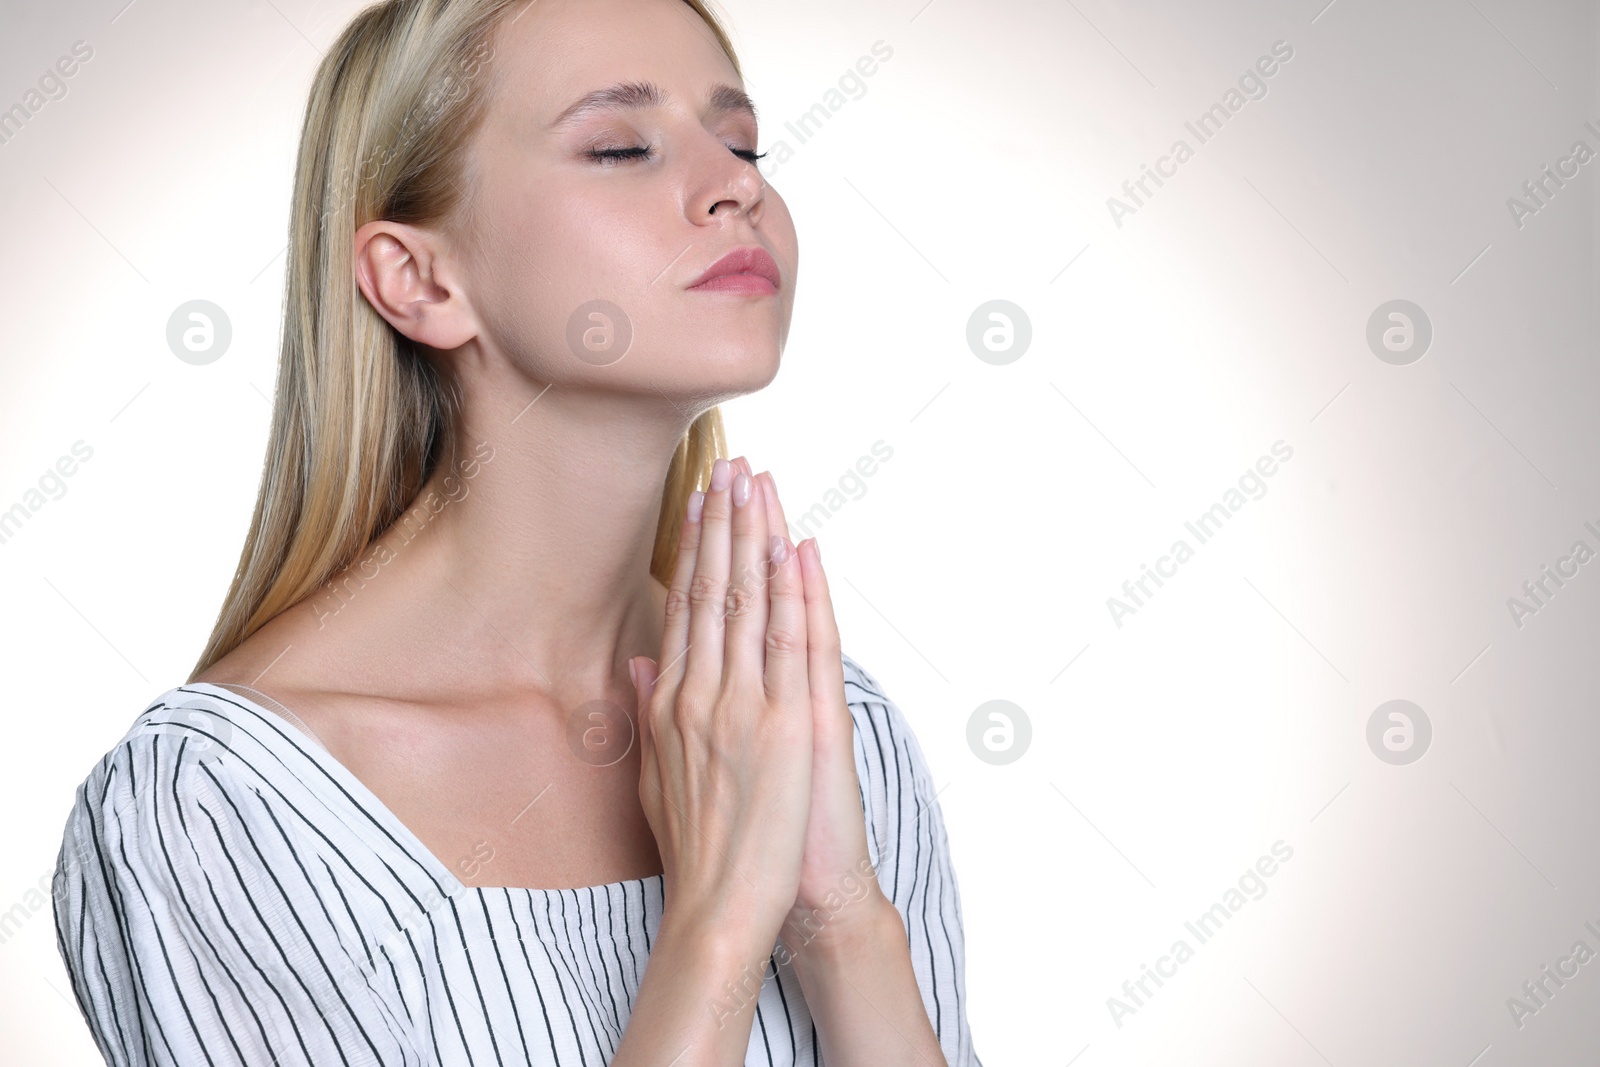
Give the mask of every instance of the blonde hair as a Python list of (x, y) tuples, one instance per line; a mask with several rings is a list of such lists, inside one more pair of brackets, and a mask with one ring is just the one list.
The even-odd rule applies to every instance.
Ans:
[[(294, 179), (281, 350), (272, 425), (254, 513), (232, 582), (191, 682), (275, 616), (309, 596), (348, 564), (410, 507), (447, 450), (454, 466), (452, 420), (461, 399), (412, 342), (376, 313), (356, 286), (351, 237), (360, 226), (376, 218), (418, 225), (456, 221), (469, 209), (462, 187), (465, 149), (494, 95), (481, 63), (503, 18), (533, 0), (386, 0), (360, 11), (316, 70), (305, 113)], [(670, 458), (650, 566), (651, 574), (668, 584), (675, 563), (679, 531), (690, 494), (709, 485), (710, 467), (728, 452), (719, 408), (696, 417)], [(682, 0), (705, 24), (742, 77), (727, 31), (702, 0)]]

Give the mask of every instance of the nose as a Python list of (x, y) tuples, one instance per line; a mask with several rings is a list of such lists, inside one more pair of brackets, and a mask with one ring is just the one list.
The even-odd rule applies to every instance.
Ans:
[(704, 224), (719, 224), (744, 218), (753, 225), (758, 223), (764, 208), (766, 184), (755, 165), (731, 155), (725, 146), (718, 144), (727, 161), (705, 175), (691, 205), (692, 220)]

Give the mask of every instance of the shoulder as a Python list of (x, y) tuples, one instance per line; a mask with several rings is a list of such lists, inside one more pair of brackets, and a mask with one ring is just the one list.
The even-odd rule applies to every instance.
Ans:
[[(875, 699), (881, 701), (887, 700), (878, 681), (847, 653), (841, 653), (841, 657), (847, 697), (852, 703), (861, 699)], [(851, 693), (852, 687), (856, 690), (856, 694)]]
[[(919, 990), (946, 1060), (953, 1065), (981, 1066), (973, 1050), (965, 1008), (965, 959), (962, 909), (953, 856), (939, 801), (941, 791), (912, 727), (880, 682), (854, 659), (843, 654), (845, 692), (856, 726), (856, 762), (868, 839), (868, 852), (880, 888), (901, 917)], [(948, 722), (933, 720), (948, 730)]]
[(156, 786), (190, 785), (198, 776), (238, 787), (262, 784), (287, 770), (280, 750), (289, 740), (282, 729), (230, 692), (207, 683), (186, 683), (165, 691), (136, 715), (122, 737), (104, 753), (79, 788), (80, 803), (99, 786), (102, 790), (118, 788), (147, 800), (159, 799), (161, 792)]
[(105, 801), (114, 791), (126, 799), (133, 796), (152, 798), (159, 792), (152, 788), (160, 777), (170, 785), (180, 772), (198, 763), (200, 755), (226, 743), (233, 724), (224, 717), (213, 718), (211, 703), (203, 700), (199, 693), (180, 686), (166, 691), (136, 715), (121, 738), (103, 754), (78, 787), (74, 816), (79, 816), (88, 805)]
[(279, 729), (228, 691), (197, 683), (170, 688), (137, 714), (123, 736), (102, 755), (78, 786), (66, 821), (57, 878), (69, 876), (86, 857), (126, 873), (150, 867), (170, 878), (239, 857), (238, 844), (253, 852), (270, 852), (269, 838), (286, 848), (298, 850), (301, 841), (284, 815), (293, 803), (300, 780), (285, 752), (289, 742)]
[[(261, 885), (273, 896), (350, 896), (340, 904), (364, 915), (389, 915), (391, 902), (404, 899), (427, 911), (456, 891), (448, 872), (412, 840), (365, 785), (307, 734), (270, 709), (214, 683), (193, 682), (171, 688), (138, 714), (125, 735), (105, 754), (79, 786), (64, 831), (60, 868), (71, 868), (84, 857), (115, 879), (140, 880), (151, 867), (167, 883), (222, 872), (234, 893), (255, 897)], [(102, 874), (96, 876), (103, 890), (115, 891)]]
[(874, 760), (891, 764), (885, 769), (895, 778), (902, 772), (925, 774), (925, 760), (913, 728), (905, 715), (878, 679), (847, 654), (842, 654), (845, 697), (853, 716), (858, 736), (858, 748), (863, 746)]
[(855, 724), (857, 770), (864, 807), (875, 826), (873, 835), (883, 850), (893, 851), (897, 843), (895, 829), (907, 819), (916, 820), (920, 811), (934, 801), (933, 774), (911, 722), (876, 677), (848, 655), (842, 655), (846, 698)]
[[(303, 798), (288, 791), (290, 774), (249, 758), (271, 753), (269, 740), (247, 706), (201, 684), (170, 689), (142, 712), (81, 783), (65, 828), (52, 886), (57, 942), (80, 1006), (108, 1061), (126, 1062), (111, 1051), (166, 1046), (161, 1062), (208, 1063), (226, 1041), (230, 1062), (265, 1063), (294, 1031), (312, 1062), (352, 1061), (345, 1053), (346, 1035), (372, 1035), (373, 1063), (384, 1055), (373, 1042), (392, 1036), (398, 1049), (382, 1063), (417, 1061), (401, 1003), (373, 964), (368, 947), (377, 906), (354, 895), (356, 883), (331, 865), (339, 853), (295, 824)], [(321, 1024), (300, 1034), (301, 1020)]]
[[(285, 734), (294, 732), (227, 691), (198, 682), (169, 689), (138, 714), (124, 736), (105, 753), (79, 785), (64, 826), (53, 879), (60, 929), (79, 931), (86, 915), (104, 928), (133, 922), (152, 936), (174, 929), (200, 936), (223, 935), (240, 948), (264, 947), (297, 927), (306, 908), (322, 914), (322, 905), (335, 900), (365, 917), (378, 905), (341, 897), (366, 883), (390, 893), (390, 884), (377, 881), (389, 857), (362, 836), (337, 792), (316, 778), (318, 764)], [(249, 907), (253, 922), (239, 926), (231, 921), (237, 907)]]
[(104, 753), (78, 786), (68, 828), (92, 822), (92, 829), (100, 829), (100, 816), (135, 816), (151, 818), (193, 806), (197, 778), (226, 779), (237, 785), (237, 769), (221, 758), (247, 730), (234, 709), (228, 709), (204, 688), (184, 685), (166, 691), (136, 715), (123, 736)]

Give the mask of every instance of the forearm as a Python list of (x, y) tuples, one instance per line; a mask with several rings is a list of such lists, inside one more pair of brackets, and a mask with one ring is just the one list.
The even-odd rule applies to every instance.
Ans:
[(773, 947), (759, 948), (757, 937), (714, 923), (673, 922), (669, 913), (658, 932), (621, 1042), (610, 1065), (618, 1067), (741, 1067), (748, 1049), (755, 1006)]
[(903, 919), (888, 898), (877, 893), (859, 904), (853, 903), (806, 942), (788, 944), (789, 927), (784, 928), (785, 941), (818, 1033), (823, 1057), (830, 1067), (948, 1067), (916, 982)]

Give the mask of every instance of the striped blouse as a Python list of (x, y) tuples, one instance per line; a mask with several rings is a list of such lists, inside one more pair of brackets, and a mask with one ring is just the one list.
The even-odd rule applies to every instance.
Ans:
[[(587, 1067), (609, 1063), (622, 1037), (662, 915), (662, 875), (574, 889), (466, 887), (344, 766), (289, 718), (216, 685), (198, 682), (173, 688), (147, 709), (79, 786), (65, 829), (53, 885), (57, 939), (79, 1007), (107, 1064), (126, 1065), (552, 1065)], [(913, 731), (871, 675), (843, 656), (870, 855), (882, 888), (901, 915), (921, 996), (950, 1067), (980, 1067), (966, 1020), (962, 912), (936, 790)], [(790, 957), (775, 943), (757, 998), (745, 1067), (821, 1065), (819, 1040)]]

